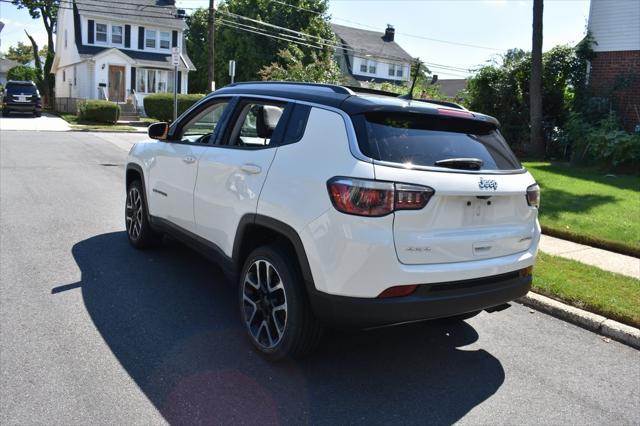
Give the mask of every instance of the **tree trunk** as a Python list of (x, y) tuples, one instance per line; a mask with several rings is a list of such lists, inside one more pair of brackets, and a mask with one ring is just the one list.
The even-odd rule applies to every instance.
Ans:
[(544, 157), (545, 153), (545, 142), (543, 132), (543, 127), (542, 72), (543, 13), (543, 0), (533, 0), (533, 19), (531, 69), (530, 90), (530, 127), (531, 131), (530, 135), (531, 153), (540, 158)]

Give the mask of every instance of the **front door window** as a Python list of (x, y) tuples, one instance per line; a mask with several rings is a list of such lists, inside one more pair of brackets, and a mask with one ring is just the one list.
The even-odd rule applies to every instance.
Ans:
[(109, 66), (109, 82), (108, 86), (109, 90), (109, 100), (116, 102), (124, 102), (124, 97), (125, 93), (124, 88), (125, 84), (124, 79), (125, 67), (119, 66)]

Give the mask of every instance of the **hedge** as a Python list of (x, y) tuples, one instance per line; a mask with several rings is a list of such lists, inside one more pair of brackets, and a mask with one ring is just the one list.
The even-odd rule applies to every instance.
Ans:
[(109, 123), (117, 123), (120, 114), (120, 110), (117, 103), (104, 100), (87, 100), (79, 104), (78, 109), (79, 120), (88, 122)]
[(35, 68), (29, 67), (25, 65), (18, 65), (8, 70), (7, 75), (7, 80), (24, 80), (28, 81), (30, 80), (36, 82), (38, 74)]
[[(169, 93), (163, 93), (159, 94), (153, 94), (145, 96), (144, 101), (144, 109), (147, 116), (156, 119), (160, 121), (169, 122), (173, 120), (173, 94)], [(177, 94), (178, 112), (178, 116), (204, 97), (206, 95), (200, 94)]]

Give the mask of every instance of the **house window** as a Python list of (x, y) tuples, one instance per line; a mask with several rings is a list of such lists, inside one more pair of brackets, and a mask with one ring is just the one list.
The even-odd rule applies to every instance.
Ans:
[(160, 34), (160, 40), (159, 44), (161, 49), (170, 49), (171, 39), (171, 33), (169, 32), (165, 32), (161, 31)]
[(146, 30), (145, 33), (145, 47), (155, 49), (156, 47), (156, 39), (157, 35), (155, 30)]
[(171, 71), (155, 69), (150, 69), (142, 68), (137, 70), (136, 91), (142, 93), (172, 93), (174, 89), (174, 73)]
[(399, 77), (403, 77), (403, 66), (398, 66), (396, 70), (396, 76)]
[(67, 48), (68, 35), (67, 30), (65, 30), (64, 35), (64, 47)]
[(106, 43), (107, 41), (107, 24), (105, 24), (97, 23), (95, 27), (95, 40), (98, 42)]
[(73, 85), (76, 86), (77, 84), (77, 70), (75, 66), (74, 65), (73, 72)]
[(394, 77), (396, 73), (396, 65), (394, 64), (389, 64), (389, 66), (388, 75)]
[(365, 60), (362, 60), (360, 67), (360, 71), (364, 73), (368, 72), (367, 71), (367, 64)]
[(376, 72), (376, 67), (377, 65), (375, 61), (368, 61), (368, 72), (372, 74), (375, 74)]
[(66, 73), (63, 69), (62, 74), (62, 82), (65, 82), (66, 80)]
[(111, 28), (111, 40), (112, 44), (122, 44), (123, 40), (123, 27), (118, 25), (113, 25)]

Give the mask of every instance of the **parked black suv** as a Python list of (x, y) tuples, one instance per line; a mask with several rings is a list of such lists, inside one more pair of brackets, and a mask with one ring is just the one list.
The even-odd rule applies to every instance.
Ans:
[(3, 104), (2, 115), (6, 117), (12, 112), (20, 112), (31, 113), (36, 117), (41, 116), (41, 111), (42, 107), (40, 94), (34, 82), (32, 81), (12, 81), (6, 83), (2, 104)]

